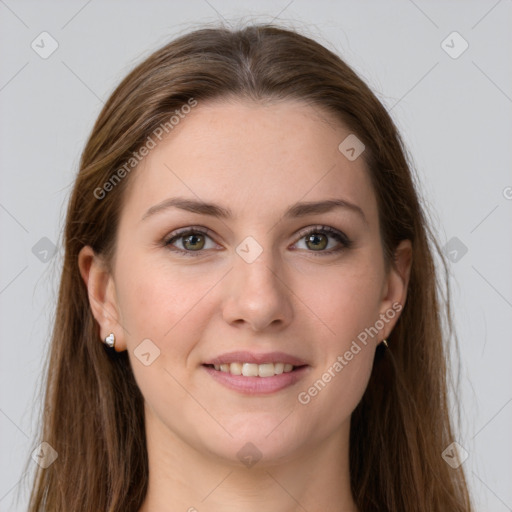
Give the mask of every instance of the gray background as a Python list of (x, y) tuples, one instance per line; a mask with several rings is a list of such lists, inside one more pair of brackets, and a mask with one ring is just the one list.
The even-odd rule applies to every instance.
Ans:
[[(490, 512), (512, 511), (512, 389), (510, 328), (512, 317), (512, 239), (510, 230), (512, 213), (512, 0), (455, 2), (415, 0), (368, 2), (285, 0), (250, 2), (219, 0), (179, 2), (89, 1), (47, 2), (0, 0), (0, 39), (2, 56), (0, 66), (0, 223), (1, 227), (0, 306), (0, 511), (25, 511), (28, 491), (22, 479), (22, 467), (34, 448), (43, 359), (47, 350), (62, 254), (61, 235), (67, 199), (83, 146), (104, 101), (124, 75), (139, 61), (171, 38), (201, 24), (221, 20), (272, 21), (298, 28), (337, 52), (365, 78), (397, 122), (416, 167), (421, 190), (441, 244), (450, 248), (455, 322), (461, 348), (460, 391), (457, 398), (462, 404), (461, 428), (456, 439), (470, 455), (464, 463), (478, 510)], [(45, 30), (59, 43), (56, 51), (44, 60), (30, 45)], [(470, 46), (460, 56), (463, 41), (452, 36), (443, 42), (455, 30)]]

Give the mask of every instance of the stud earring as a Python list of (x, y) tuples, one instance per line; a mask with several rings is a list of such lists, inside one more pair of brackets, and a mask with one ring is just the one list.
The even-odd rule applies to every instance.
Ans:
[(381, 344), (385, 346), (386, 349), (389, 348), (388, 344), (386, 339), (383, 339), (381, 343)]
[(104, 342), (107, 346), (113, 349), (115, 345), (115, 337), (114, 333), (110, 333), (105, 339)]

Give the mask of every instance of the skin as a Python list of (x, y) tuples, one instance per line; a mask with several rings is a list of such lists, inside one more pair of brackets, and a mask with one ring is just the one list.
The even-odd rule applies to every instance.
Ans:
[[(200, 103), (142, 162), (131, 178), (118, 228), (118, 242), (111, 273), (89, 246), (81, 249), (79, 264), (102, 339), (113, 331), (118, 351), (128, 350), (134, 374), (145, 400), (146, 430), (150, 473), (148, 493), (140, 512), (185, 511), (357, 511), (350, 491), (348, 457), (350, 416), (368, 385), (376, 345), (390, 334), (400, 314), (388, 322), (332, 380), (305, 406), (298, 401), (298, 393), (305, 391), (349, 348), (360, 332), (371, 326), (395, 303), (405, 304), (411, 261), (411, 244), (404, 240), (397, 248), (396, 265), (385, 271), (376, 200), (363, 157), (350, 162), (337, 147), (351, 132), (327, 113), (301, 102), (255, 103), (239, 100)], [(251, 396), (223, 387), (201, 367), (207, 359), (232, 350), (281, 351), (303, 358), (309, 366), (305, 376), (294, 385), (269, 395)], [(223, 219), (171, 208), (141, 220), (148, 209), (166, 199), (177, 196), (217, 203), (232, 210), (233, 218)], [(190, 226), (210, 228), (212, 235), (193, 243), (203, 251), (196, 256), (179, 255), (163, 245), (173, 231)], [(364, 217), (347, 208), (288, 219), (282, 216), (292, 203), (341, 198), (362, 208)], [(328, 234), (316, 234), (329, 247), (317, 249), (299, 230), (323, 224), (344, 232), (353, 243), (347, 249)], [(143, 339), (150, 339), (161, 353), (149, 366), (142, 365), (133, 352)], [(248, 264), (235, 250), (250, 235), (264, 249), (256, 260)], [(241, 463), (236, 453), (249, 442), (258, 448), (262, 458), (250, 468)], [(174, 248), (185, 250), (183, 238), (174, 241)], [(327, 255), (320, 252), (338, 247), (343, 250)]]

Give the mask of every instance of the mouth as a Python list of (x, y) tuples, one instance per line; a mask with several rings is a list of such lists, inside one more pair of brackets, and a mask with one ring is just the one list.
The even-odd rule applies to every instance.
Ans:
[(293, 386), (307, 374), (311, 368), (308, 364), (294, 365), (290, 363), (275, 362), (259, 363), (261, 364), (234, 361), (230, 363), (219, 363), (203, 364), (202, 366), (206, 373), (216, 382), (229, 389), (245, 395), (269, 395)]
[(274, 363), (271, 362), (260, 364), (244, 362), (230, 362), (232, 363), (214, 364), (205, 364), (204, 366), (218, 372), (226, 373), (235, 376), (269, 378), (286, 373), (289, 373), (298, 370), (308, 365), (293, 365), (289, 363), (280, 362)]

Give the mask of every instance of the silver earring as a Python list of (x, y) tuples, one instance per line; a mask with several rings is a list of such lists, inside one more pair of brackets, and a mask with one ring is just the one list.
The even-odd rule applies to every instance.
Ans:
[(108, 347), (113, 348), (114, 348), (115, 342), (115, 337), (114, 333), (110, 333), (105, 339), (104, 342)]
[(383, 345), (387, 348), (385, 349), (389, 348), (388, 344), (386, 339), (383, 339), (381, 343)]

